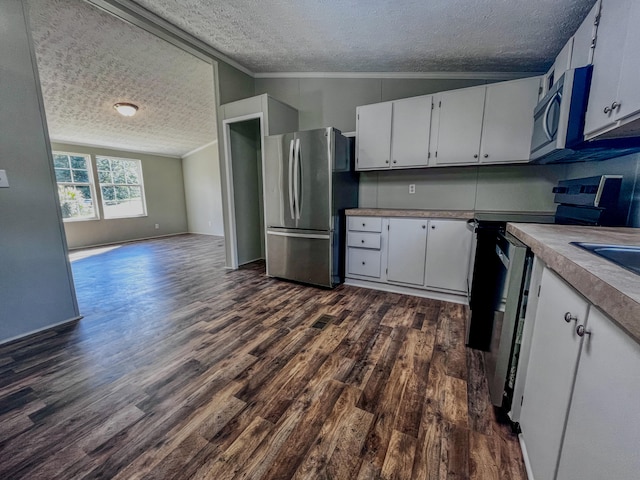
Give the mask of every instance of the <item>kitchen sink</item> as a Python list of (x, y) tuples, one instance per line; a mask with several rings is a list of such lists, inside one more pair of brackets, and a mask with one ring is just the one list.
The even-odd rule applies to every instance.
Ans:
[(579, 242), (571, 242), (571, 244), (586, 250), (594, 254), (604, 258), (640, 276), (640, 246), (614, 245)]

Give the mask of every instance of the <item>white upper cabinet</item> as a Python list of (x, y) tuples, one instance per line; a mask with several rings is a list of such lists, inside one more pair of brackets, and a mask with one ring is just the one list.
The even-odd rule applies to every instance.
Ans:
[(467, 294), (467, 286), (472, 238), (472, 233), (467, 227), (467, 222), (458, 220), (430, 220), (429, 223), (426, 254), (426, 273), (425, 286), (429, 288)]
[(391, 150), (392, 168), (405, 167), (424, 167), (428, 165), (429, 151), (429, 142), (431, 126), (432, 96), (424, 96), (394, 101), (393, 108)]
[(392, 102), (381, 103), (357, 107), (356, 112), (357, 116), (356, 123), (356, 141), (357, 145), (356, 162), (356, 170), (369, 170), (390, 168), (392, 109)]
[(439, 124), (437, 142), (435, 148), (434, 161), (435, 165), (449, 165), (478, 163), (479, 156), (486, 87), (482, 86), (451, 91), (441, 93), (438, 100), (439, 116)]
[(593, 7), (581, 25), (575, 33), (573, 39), (573, 45), (570, 68), (574, 69), (592, 64), (592, 56), (595, 45), (595, 41), (599, 14), (600, 10), (600, 0)]
[(486, 88), (486, 95), (480, 153), (480, 163), (528, 162), (530, 153), (531, 138), (533, 126), (533, 112), (538, 100), (538, 92), (540, 85), (540, 77), (533, 77), (520, 80), (489, 85)]
[(636, 0), (631, 2), (630, 9), (628, 13), (628, 25), (619, 83), (618, 88), (618, 94), (616, 100), (619, 104), (616, 114), (616, 119), (622, 119), (632, 115), (636, 116), (640, 111), (640, 91), (638, 87), (638, 83), (640, 78), (640, 1)]
[[(639, 68), (637, 53), (640, 48), (638, 26), (640, 11), (640, 3), (635, 0), (602, 0), (597, 36), (593, 59), (593, 74), (585, 122), (585, 138), (592, 138), (614, 127), (621, 114), (627, 115), (640, 99), (640, 92), (637, 88), (637, 75), (629, 77), (630, 73)], [(636, 83), (636, 87), (629, 96), (623, 98), (620, 93), (627, 90), (628, 82)]]
[(570, 68), (573, 49), (574, 39), (572, 36), (566, 43), (562, 49), (556, 57), (553, 67), (554, 83)]
[(389, 218), (387, 277), (388, 281), (422, 286), (424, 282), (428, 219), (404, 218)]
[(584, 479), (605, 479), (628, 480), (637, 479), (640, 468), (640, 456), (637, 451), (640, 444), (640, 346), (600, 311), (592, 307), (587, 320), (585, 336), (568, 417), (557, 477), (558, 480)]

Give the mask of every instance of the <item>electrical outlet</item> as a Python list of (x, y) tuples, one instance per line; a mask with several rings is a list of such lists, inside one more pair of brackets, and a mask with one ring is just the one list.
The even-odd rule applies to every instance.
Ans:
[(409, 194), (415, 194), (415, 184), (409, 184)]
[(156, 223), (155, 225), (155, 229), (159, 229), (160, 227), (160, 225)]
[(7, 179), (6, 171), (4, 170), (0, 170), (0, 188), (8, 188), (9, 186), (8, 177)]

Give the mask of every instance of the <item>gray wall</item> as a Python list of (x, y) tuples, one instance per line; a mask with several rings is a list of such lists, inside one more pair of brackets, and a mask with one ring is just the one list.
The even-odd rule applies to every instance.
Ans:
[[(91, 154), (95, 178), (95, 155), (102, 155), (141, 160), (146, 202), (147, 216), (131, 218), (64, 222), (69, 248), (75, 248), (134, 240), (172, 234), (188, 232), (184, 185), (181, 159), (102, 148), (53, 143), (52, 147), (54, 151), (60, 151)], [(97, 190), (98, 200), (96, 204), (100, 204), (100, 194)], [(155, 224), (159, 224), (159, 228), (155, 230)]]
[(355, 110), (357, 106), (465, 87), (488, 83), (481, 79), (468, 79), (464, 80), (450, 79), (399, 79), (365, 78), (268, 78), (255, 80), (255, 91), (257, 95), (267, 93), (297, 109), (299, 113), (299, 130), (305, 130), (333, 126), (344, 132), (355, 131)]
[(260, 126), (259, 119), (229, 124), (231, 160), (232, 164), (236, 233), (238, 265), (241, 265), (264, 257), (264, 225), (262, 195), (262, 168)]
[(620, 199), (620, 208), (627, 212), (627, 226), (640, 228), (640, 154), (634, 154), (609, 160), (597, 162), (568, 164), (568, 178), (575, 178), (606, 174), (612, 174), (623, 175), (623, 181)]
[(44, 116), (44, 111), (33, 51), (22, 4), (19, 0), (3, 0), (0, 4), (0, 89), (0, 168), (7, 171), (10, 187), (0, 189), (0, 311), (0, 343), (72, 319), (79, 316), (58, 204), (48, 137)]
[[(548, 212), (554, 211), (555, 207), (551, 193), (552, 186), (566, 174), (566, 166), (544, 166), (511, 165), (499, 166), (436, 168), (362, 173), (360, 177), (360, 207), (395, 208), (453, 209), (471, 209), (491, 211), (515, 211)], [(482, 79), (401, 79), (369, 78), (271, 78), (256, 80), (256, 94), (267, 93), (299, 109), (300, 130), (330, 126), (334, 126), (345, 132), (356, 131), (356, 106), (490, 83)], [(411, 183), (416, 184), (416, 193), (409, 196), (408, 187)]]
[(190, 155), (183, 157), (182, 162), (189, 232), (222, 236), (224, 235), (220, 167), (217, 141)]
[[(507, 166), (459, 167), (406, 170), (383, 172), (363, 172), (360, 176), (360, 208), (396, 208), (495, 211), (538, 212), (553, 212), (555, 207), (551, 190), (557, 181), (566, 176), (566, 165), (547, 166), (511, 165)], [(416, 194), (409, 194), (409, 184), (416, 184)]]

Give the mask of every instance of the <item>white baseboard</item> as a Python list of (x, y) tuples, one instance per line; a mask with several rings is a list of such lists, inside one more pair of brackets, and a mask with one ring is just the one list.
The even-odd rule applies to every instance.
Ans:
[(223, 238), (224, 240), (224, 235), (222, 234), (213, 233), (201, 232), (194, 231), (190, 231), (186, 233), (189, 233), (194, 234), (211, 236), (216, 237)]
[(22, 339), (63, 325), (73, 323), (81, 320), (84, 316), (72, 317), (74, 318), (69, 319), (37, 329), (6, 339), (0, 340), (0, 345), (4, 345), (11, 342)]
[(148, 240), (160, 238), (167, 237), (182, 235), (186, 235), (192, 232), (175, 232), (177, 233), (172, 233), (154, 236), (137, 238), (111, 242), (81, 246), (74, 247), (70, 247), (68, 251), (78, 250), (97, 247), (115, 245), (137, 242), (138, 241)]
[(518, 438), (523, 456), (527, 476), (529, 480), (534, 480), (534, 478), (532, 470), (525, 443), (524, 442), (522, 433), (518, 434)]
[(437, 300), (450, 302), (459, 304), (468, 305), (468, 297), (464, 294), (455, 294), (415, 288), (391, 284), (374, 282), (351, 278), (345, 278), (344, 284), (347, 285), (394, 293), (410, 295)]

